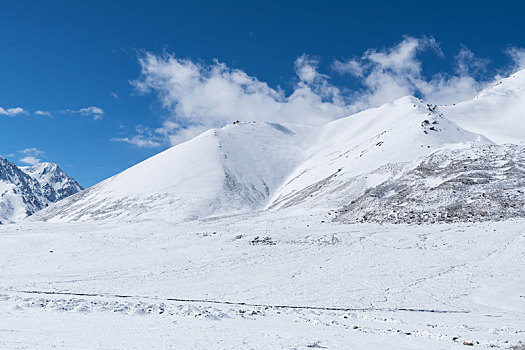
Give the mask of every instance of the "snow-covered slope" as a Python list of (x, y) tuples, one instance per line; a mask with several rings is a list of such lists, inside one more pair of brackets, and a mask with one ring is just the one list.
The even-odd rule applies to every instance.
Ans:
[(452, 106), (442, 106), (440, 108), (448, 118), (460, 126), (468, 130), (483, 134), (496, 143), (525, 143), (525, 70), (521, 70), (507, 78), (499, 80), (490, 87), (482, 91), (478, 96), (471, 100), (465, 101)]
[(10, 162), (5, 158), (0, 156), (0, 223), (8, 223), (18, 221), (65, 197), (82, 189), (75, 180), (61, 170), (56, 164), (48, 163), (39, 164), (32, 167), (26, 167), (20, 168)]
[(71, 197), (40, 213), (35, 218), (56, 221), (80, 221), (111, 218), (130, 219), (138, 218), (142, 219), (159, 218), (178, 221), (251, 210), (263, 207), (271, 194), (275, 192), (294, 167), (302, 161), (303, 150), (309, 143), (313, 129), (305, 126), (288, 126), (271, 123), (238, 123), (219, 129), (210, 130), (189, 141), (171, 148), (107, 180)]
[(285, 184), (277, 192), (270, 207), (277, 208), (308, 203), (312, 206), (321, 206), (327, 208), (335, 208), (347, 204), (366, 190), (379, 184), (407, 168), (415, 167), (419, 160), (442, 147), (453, 144), (464, 144), (491, 143), (484, 136), (461, 129), (442, 116), (438, 108), (413, 97), (406, 97), (374, 109), (371, 109), (331, 123), (324, 127), (315, 145), (310, 149), (308, 159), (295, 169)]

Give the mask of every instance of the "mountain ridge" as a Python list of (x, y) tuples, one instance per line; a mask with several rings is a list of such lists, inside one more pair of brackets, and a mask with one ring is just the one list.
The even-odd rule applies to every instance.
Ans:
[[(491, 143), (488, 139), (460, 128), (444, 118), (438, 108), (413, 97), (405, 97), (391, 103), (318, 127), (271, 123), (242, 122), (205, 132), (191, 140), (173, 147), (35, 215), (33, 220), (68, 221), (85, 221), (111, 219), (124, 219), (128, 220), (158, 218), (176, 221), (193, 220), (213, 216), (267, 209), (271, 210), (299, 205), (311, 209), (306, 203), (313, 203), (313, 207), (336, 207), (362, 193), (366, 189), (390, 178), (403, 168), (399, 164), (414, 161), (426, 156), (436, 149), (451, 143)], [(363, 175), (380, 168), (384, 169), (392, 167), (374, 180), (363, 180)], [(339, 199), (340, 187), (345, 187), (345, 195)]]

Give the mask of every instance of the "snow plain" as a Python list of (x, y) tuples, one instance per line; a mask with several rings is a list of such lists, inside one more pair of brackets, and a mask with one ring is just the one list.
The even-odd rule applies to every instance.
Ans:
[(176, 224), (164, 221), (85, 223), (50, 223), (26, 222), (0, 227), (0, 349), (168, 349), (300, 349), (317, 348), (340, 349), (460, 349), (472, 344), (476, 348), (513, 348), (525, 341), (524, 220), (486, 223), (415, 225), (337, 224), (327, 212), (310, 213), (306, 216), (285, 210), (277, 212), (264, 212)]

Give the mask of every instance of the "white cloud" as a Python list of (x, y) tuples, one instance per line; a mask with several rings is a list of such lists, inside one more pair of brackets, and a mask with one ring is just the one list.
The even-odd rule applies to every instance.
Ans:
[(161, 146), (166, 140), (166, 136), (163, 129), (152, 130), (149, 128), (138, 124), (135, 128), (136, 135), (129, 137), (117, 137), (109, 139), (112, 142), (122, 142), (130, 144), (142, 148), (153, 148)]
[(524, 69), (525, 67), (525, 48), (519, 48), (513, 47), (509, 49), (508, 48), (507, 53), (511, 58), (514, 62), (515, 66), (514, 69)]
[(81, 115), (88, 116), (92, 116), (94, 120), (98, 120), (101, 119), (104, 112), (101, 108), (93, 106), (92, 107), (88, 107), (78, 110), (78, 113)]
[(275, 89), (240, 70), (230, 68), (218, 61), (206, 66), (187, 59), (178, 59), (171, 55), (158, 56), (147, 54), (139, 60), (143, 71), (140, 78), (132, 82), (138, 91), (145, 93), (152, 92), (157, 94), (162, 104), (170, 113), (169, 121), (186, 127), (181, 129), (172, 130), (172, 142), (195, 136), (196, 132), (213, 127), (219, 127), (236, 120), (292, 122), (298, 123), (317, 124), (325, 123), (337, 117), (348, 115), (352, 110), (341, 99), (339, 90), (328, 82), (328, 77), (317, 72), (317, 61), (306, 56), (299, 57), (294, 65), (299, 79), (291, 94), (287, 95), (279, 88)]
[(115, 92), (110, 92), (109, 95), (115, 99), (118, 99), (119, 97), (117, 93)]
[(161, 143), (147, 138), (141, 135), (136, 135), (130, 138), (128, 137), (120, 138), (111, 138), (110, 141), (115, 142), (123, 142), (135, 145), (135, 146), (143, 148), (153, 148), (161, 146)]
[(37, 110), (33, 113), (36, 115), (45, 116), (51, 117), (52, 115), (51, 113), (47, 111)]
[[(95, 120), (101, 119), (105, 113), (105, 112), (102, 108), (94, 106), (90, 106), (76, 110), (67, 109), (59, 111), (61, 113), (69, 113), (78, 114), (84, 116), (91, 117)], [(0, 107), (0, 115), (14, 116), (21, 115), (25, 115), (30, 114), (24, 108), (20, 107), (11, 108), (7, 108)], [(35, 115), (52, 117), (51, 112), (43, 110), (36, 110), (32, 113)]]
[(486, 67), (489, 63), (489, 60), (476, 57), (473, 52), (463, 45), (455, 58), (456, 62), (456, 71), (459, 75), (464, 76), (470, 75), (471, 73), (475, 73), (481, 71), (485, 71)]
[[(334, 61), (332, 67), (334, 72), (349, 76), (360, 88), (356, 91), (347, 91), (332, 84), (328, 75), (319, 72), (319, 60), (305, 55), (296, 58), (294, 66), (297, 77), (291, 91), (287, 93), (279, 87), (274, 88), (239, 69), (230, 68), (217, 60), (208, 65), (187, 59), (176, 58), (172, 55), (156, 55), (149, 53), (140, 58), (141, 72), (140, 77), (130, 83), (143, 94), (152, 93), (157, 95), (162, 106), (168, 113), (162, 126), (147, 133), (137, 132), (135, 136), (119, 139), (142, 147), (166, 143), (177, 144), (209, 128), (219, 127), (237, 120), (286, 122), (316, 125), (349, 115), (363, 109), (380, 105), (407, 95), (415, 95), (435, 104), (449, 104), (472, 98), (483, 88), (490, 78), (481, 81), (476, 78), (484, 71), (488, 61), (477, 57), (467, 47), (462, 47), (454, 59), (455, 68), (452, 74), (437, 74), (428, 78), (423, 72), (423, 65), (418, 56), (423, 52), (429, 52), (444, 60), (444, 55), (436, 41), (430, 37), (405, 37), (401, 42), (391, 48), (367, 50), (359, 57)], [(513, 49), (508, 52), (516, 61), (525, 66), (525, 49)]]
[(21, 150), (20, 149), (20, 153), (34, 155), (39, 156), (44, 154), (44, 151), (37, 149), (39, 148), (32, 147), (34, 148), (28, 148)]
[(88, 107), (82, 108), (78, 110), (75, 110), (67, 109), (60, 112), (65, 113), (69, 113), (78, 114), (83, 116), (92, 117), (94, 121), (95, 120), (101, 120), (104, 114), (105, 113), (103, 109), (95, 106), (90, 106), (92, 107)]
[(33, 165), (37, 164), (41, 161), (40, 157), (44, 155), (44, 151), (37, 149), (39, 148), (28, 148), (18, 151), (22, 154), (25, 155), (18, 160), (24, 164)]
[(361, 77), (363, 74), (363, 68), (359, 62), (357, 60), (353, 59), (348, 59), (350, 60), (343, 61), (335, 60), (332, 65), (332, 69), (337, 72), (341, 74), (348, 74), (352, 75), (356, 77)]
[(104, 114), (104, 112), (101, 108), (97, 107), (88, 107), (78, 110), (78, 114), (85, 115)]
[(40, 159), (33, 156), (26, 156), (24, 157), (19, 159), (19, 161), (25, 164), (30, 165), (35, 165), (39, 163), (40, 163)]
[(358, 103), (364, 107), (376, 106), (406, 95), (418, 95), (432, 103), (445, 104), (457, 102), (474, 97), (485, 84), (476, 80), (472, 75), (484, 69), (488, 61), (475, 57), (473, 53), (464, 46), (455, 58), (456, 68), (456, 75), (438, 74), (428, 79), (424, 77), (422, 63), (417, 57), (418, 53), (430, 50), (440, 57), (444, 56), (434, 38), (421, 38), (405, 37), (400, 43), (389, 49), (377, 50), (368, 50), (358, 59), (352, 59), (345, 61), (337, 61), (331, 66), (335, 71), (342, 74), (349, 74), (358, 80), (365, 88), (353, 103)]
[(1, 107), (0, 108), (0, 115), (15, 116), (23, 114), (27, 114), (27, 113), (24, 109), (20, 107), (10, 108), (5, 109)]

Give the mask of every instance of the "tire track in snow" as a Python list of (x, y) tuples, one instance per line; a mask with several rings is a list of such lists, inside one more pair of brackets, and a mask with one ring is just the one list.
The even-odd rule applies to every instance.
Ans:
[(44, 295), (59, 295), (77, 297), (89, 297), (118, 298), (127, 299), (131, 298), (138, 299), (146, 299), (160, 301), (165, 301), (187, 303), (202, 303), (224, 305), (229, 305), (253, 307), (273, 308), (280, 309), (298, 309), (309, 310), (332, 311), (373, 311), (396, 312), (413, 312), (428, 313), (451, 314), (467, 314), (471, 312), (467, 310), (444, 310), (434, 309), (412, 308), (381, 308), (369, 307), (365, 308), (345, 307), (334, 307), (299, 305), (286, 305), (264, 304), (241, 302), (206, 299), (165, 298), (145, 296), (117, 294), (99, 293), (84, 293), (68, 292), (50, 291), (28, 290), (16, 290), (15, 292), (20, 293)]

